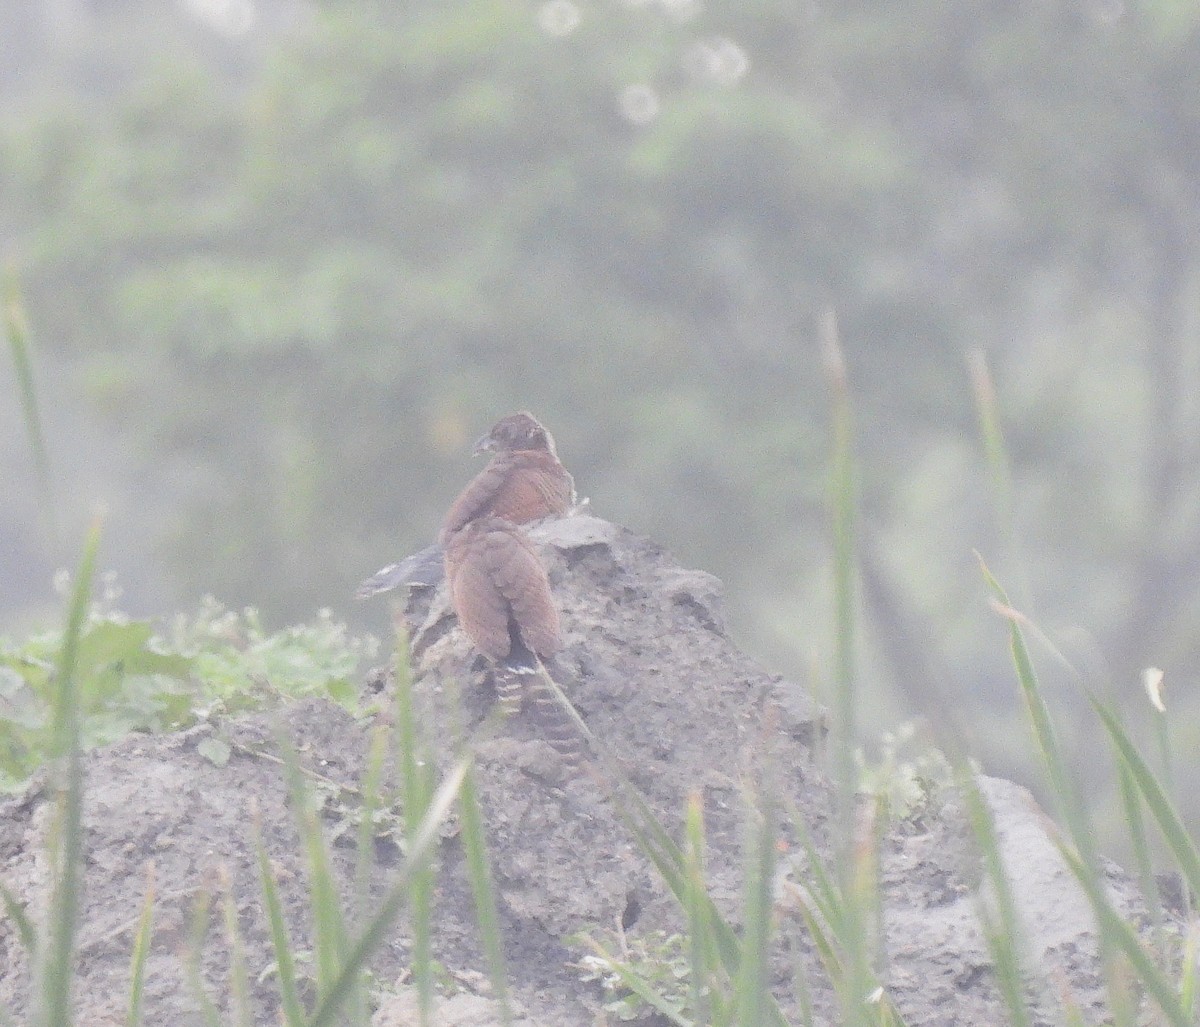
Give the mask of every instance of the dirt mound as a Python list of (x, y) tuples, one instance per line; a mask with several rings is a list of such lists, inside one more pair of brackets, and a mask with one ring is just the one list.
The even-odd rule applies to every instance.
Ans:
[[(768, 748), (776, 778), (821, 845), (831, 796), (812, 752), (823, 731), (821, 711), (789, 683), (755, 665), (725, 635), (718, 580), (678, 567), (657, 545), (604, 521), (579, 515), (534, 528), (562, 614), (566, 641), (554, 675), (662, 820), (678, 826), (688, 793), (703, 795), (708, 836), (707, 866), (715, 900), (733, 917), (739, 905), (747, 791)], [(159, 897), (146, 996), (146, 1023), (200, 1023), (181, 976), (179, 954), (197, 888), (212, 885), (218, 866), (229, 874), (255, 982), (272, 961), (250, 833), (250, 807), (255, 803), (279, 877), (294, 940), (307, 948), (305, 875), (268, 717), (248, 717), (220, 727), (233, 749), (229, 762), (218, 767), (197, 749), (210, 727), (161, 738), (138, 737), (86, 757), (86, 874), (77, 995), (81, 1023), (119, 1022), (128, 985), (130, 945), (149, 860), (154, 864)], [(679, 924), (675, 905), (615, 815), (601, 775), (576, 771), (539, 737), (533, 719), (521, 713), (479, 749), (479, 781), (502, 916), (510, 981), (527, 1025), (592, 1027), (599, 1001), (596, 985), (581, 981), (568, 940), (579, 929), (673, 930)], [(884, 848), (886, 981), (908, 1023), (987, 1025), (1003, 1020), (976, 915), (979, 873), (952, 798), (893, 829)], [(1041, 814), (1026, 793), (1006, 782), (984, 781), (1004, 844), (1022, 875), (1015, 883), (1032, 948), (1052, 982), (1047, 996), (1069, 991), (1085, 1008), (1100, 1003), (1092, 920), (1046, 835)], [(480, 722), (494, 701), (482, 664), (456, 626), (442, 588), (414, 589), (407, 604), (418, 699), (439, 761), (450, 759), (450, 694), (459, 690), (466, 721)], [(323, 702), (304, 702), (280, 714), (282, 726), (299, 744), (303, 763), (324, 778), (325, 817), (339, 873), (349, 881), (354, 858), (351, 787), (359, 778), (368, 727)], [(452, 824), (440, 847), (435, 947), (449, 986), (442, 1023), (490, 1025), (472, 899)], [(42, 845), (50, 808), (42, 789), (0, 804), (0, 880), (37, 911), (47, 875)], [(0, 919), (0, 1000), (19, 1017), (26, 1014), (24, 957), (11, 922)], [(816, 982), (821, 976), (806, 939), (781, 904), (781, 969), (798, 954)], [(409, 947), (402, 922), (373, 965), (383, 985), (402, 980)], [(205, 950), (204, 971), (214, 997), (225, 992), (226, 951), (215, 929)], [(398, 984), (398, 995), (378, 1012), (379, 1025), (408, 1024), (412, 997)], [(399, 848), (382, 841), (376, 847), (375, 886), (382, 890), (399, 859)], [(278, 1022), (269, 972), (256, 986), (258, 1023)], [(1132, 903), (1133, 887), (1114, 869), (1109, 883), (1120, 900)], [(816, 985), (817, 1014), (832, 1023), (830, 995)], [(803, 865), (785, 866), (784, 872), (802, 883)]]

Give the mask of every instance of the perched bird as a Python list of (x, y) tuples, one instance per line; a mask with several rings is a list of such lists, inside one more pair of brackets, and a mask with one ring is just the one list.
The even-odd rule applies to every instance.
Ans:
[(356, 594), (363, 599), (402, 585), (438, 585), (444, 574), (457, 620), (472, 643), (492, 663), (492, 678), (500, 703), (515, 713), (526, 697), (546, 739), (562, 756), (578, 766), (583, 741), (569, 715), (559, 706), (542, 663), (551, 659), (561, 646), (560, 624), (546, 572), (521, 526), (551, 516), (565, 516), (576, 503), (573, 479), (559, 461), (552, 436), (531, 413), (522, 411), (499, 420), (475, 445), (475, 453), (491, 452), (495, 455), (458, 496), (443, 519), (436, 544), (378, 572), (360, 586)]
[(498, 516), (514, 524), (524, 524), (550, 516), (565, 516), (576, 502), (573, 478), (558, 460), (553, 438), (531, 413), (521, 412), (502, 418), (476, 443), (474, 453), (495, 452), (495, 456), (458, 496), (443, 520), (437, 544), (377, 572), (360, 585), (355, 595), (362, 600), (406, 584), (415, 586), (440, 584), (443, 571), (442, 549), (448, 537), (472, 520), (485, 516)]
[(553, 437), (530, 413), (522, 411), (501, 419), (476, 444), (474, 453), (495, 452), (492, 460), (466, 487), (452, 504), (441, 525), (439, 541), (445, 546), (449, 537), (470, 522), (485, 516), (495, 516), (516, 524), (525, 524), (550, 516), (564, 516), (576, 502), (573, 478), (558, 459)]

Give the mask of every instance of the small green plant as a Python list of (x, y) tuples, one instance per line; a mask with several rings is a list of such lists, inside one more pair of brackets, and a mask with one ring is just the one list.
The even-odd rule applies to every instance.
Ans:
[[(165, 632), (157, 632), (152, 621), (131, 619), (113, 606), (120, 593), (110, 577), (104, 580), (100, 598), (90, 605), (79, 643), (78, 665), (81, 745), (86, 749), (108, 744), (134, 732), (166, 732), (218, 713), (261, 708), (282, 700), (320, 694), (357, 713), (356, 671), (378, 651), (377, 640), (354, 637), (324, 609), (313, 622), (268, 633), (254, 608), (232, 611), (207, 597), (194, 615), (178, 615)], [(64, 640), (61, 630), (33, 635), (20, 643), (0, 638), (0, 791), (16, 789), (45, 762), (55, 690), (55, 660)], [(64, 579), (58, 583), (63, 591), (70, 584)]]
[(199, 698), (227, 710), (257, 707), (270, 697), (294, 699), (319, 694), (356, 713), (357, 709), (356, 675), (363, 662), (376, 656), (380, 645), (375, 638), (351, 636), (345, 625), (335, 620), (328, 608), (319, 611), (315, 620), (270, 633), (263, 627), (258, 610), (250, 606), (234, 612), (211, 597), (205, 597), (195, 615), (177, 615), (161, 644), (191, 659)]
[(933, 747), (915, 748), (917, 727), (912, 721), (901, 723), (896, 731), (881, 734), (877, 758), (869, 759), (861, 748), (855, 751), (857, 770), (859, 793), (886, 799), (890, 816), (900, 821), (918, 817), (933, 805), (942, 789), (953, 784), (953, 768), (942, 752)]
[(574, 964), (582, 981), (599, 983), (605, 995), (604, 1010), (622, 1021), (636, 1020), (661, 1008), (661, 1003), (653, 1003), (645, 996), (652, 992), (671, 1005), (679, 1018), (676, 1022), (694, 1023), (695, 1011), (690, 1005), (691, 983), (691, 964), (688, 939), (679, 934), (655, 931), (633, 938), (614, 930), (595, 935), (580, 934), (571, 939), (572, 943), (591, 950)]
[[(182, 654), (165, 651), (153, 635), (152, 624), (94, 610), (85, 619), (78, 642), (76, 669), (79, 696), (80, 744), (85, 748), (107, 744), (135, 731), (167, 731), (188, 721), (193, 704), (189, 686), (193, 662)], [(13, 790), (48, 760), (58, 684), (56, 660), (65, 640), (61, 630), (37, 634), (19, 645), (0, 638), (0, 790)]]

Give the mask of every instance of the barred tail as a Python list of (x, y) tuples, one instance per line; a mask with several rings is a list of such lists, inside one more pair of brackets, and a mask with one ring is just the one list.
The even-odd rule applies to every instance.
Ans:
[(535, 680), (530, 682), (531, 714), (547, 742), (571, 765), (577, 767), (584, 763), (587, 751), (586, 742), (568, 713), (562, 706), (546, 682), (544, 672)]
[(520, 712), (528, 681), (528, 674), (504, 665), (499, 665), (492, 676), (498, 703), (507, 715), (514, 715)]

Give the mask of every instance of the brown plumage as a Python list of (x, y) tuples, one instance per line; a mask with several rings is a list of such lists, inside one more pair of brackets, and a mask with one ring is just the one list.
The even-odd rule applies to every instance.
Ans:
[(571, 720), (561, 707), (539, 672), (539, 662), (551, 660), (562, 644), (559, 619), (545, 571), (536, 551), (520, 527), (500, 517), (486, 516), (468, 523), (445, 540), (445, 572), (451, 600), (461, 627), (478, 650), (492, 662), (494, 671), (492, 678), (499, 702), (512, 713), (519, 711), (526, 696), (543, 738), (570, 764), (579, 767), (584, 755), (584, 743)]
[(550, 659), (561, 645), (559, 619), (545, 571), (534, 548), (518, 525), (499, 517), (485, 516), (464, 526), (445, 539), (445, 567), (451, 601), (463, 629), (477, 649), (492, 662), (519, 673), (536, 671), (537, 659)]
[(575, 502), (574, 481), (558, 459), (553, 437), (529, 412), (520, 412), (501, 419), (476, 445), (475, 453), (494, 451), (495, 455), (489, 463), (466, 487), (451, 506), (442, 523), (438, 539), (445, 547), (451, 536), (470, 522), (489, 516), (499, 517), (514, 524), (525, 524), (550, 516), (564, 516)]

